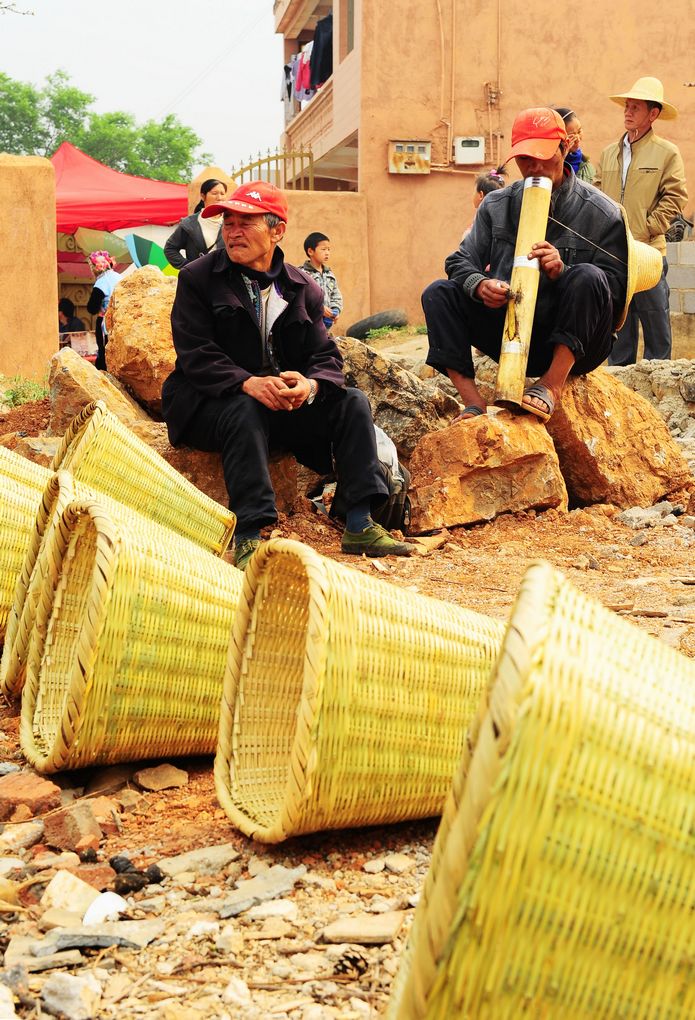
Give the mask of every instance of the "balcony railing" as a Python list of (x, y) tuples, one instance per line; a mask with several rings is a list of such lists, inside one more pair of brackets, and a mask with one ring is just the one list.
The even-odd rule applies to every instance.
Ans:
[(282, 189), (303, 190), (314, 190), (314, 161), (312, 149), (299, 147), (291, 150), (284, 149), (273, 152), (268, 151), (264, 157), (259, 151), (257, 158), (231, 170), (231, 175), (238, 185), (253, 180), (262, 180), (273, 184)]

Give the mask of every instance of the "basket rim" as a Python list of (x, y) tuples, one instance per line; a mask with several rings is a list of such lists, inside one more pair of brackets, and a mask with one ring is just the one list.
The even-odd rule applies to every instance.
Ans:
[(55, 526), (65, 507), (76, 498), (76, 486), (88, 488), (75, 480), (69, 471), (61, 469), (48, 477), (39, 503), (34, 528), (17, 582), (8, 620), (0, 665), (0, 693), (16, 698), (21, 692), (24, 684), (27, 654), (34, 622), (29, 620), (30, 609), (29, 596), (32, 591), (40, 558), (48, 537), (48, 529), (53, 521)]
[[(84, 714), (80, 709), (94, 682), (93, 669), (95, 656), (108, 614), (108, 595), (111, 590), (120, 552), (120, 532), (109, 512), (96, 498), (72, 501), (66, 506), (54, 531), (52, 553), (57, 555), (60, 567), (54, 586), (48, 576), (43, 579), (35, 624), (31, 636), (21, 708), (20, 734), (22, 749), (31, 765), (43, 772), (59, 771), (69, 759), (72, 746), (84, 720)], [(91, 662), (86, 662), (83, 654), (71, 664), (65, 695), (76, 707), (75, 712), (62, 716), (60, 728), (53, 741), (53, 745), (45, 754), (37, 747), (33, 733), (33, 720), (40, 683), (42, 659), (48, 635), (48, 625), (55, 606), (54, 595), (66, 582), (68, 572), (61, 568), (75, 530), (87, 515), (96, 531), (96, 548), (82, 620), (89, 620), (89, 629), (92, 635), (88, 645)], [(79, 643), (86, 630), (82, 623), (75, 641)], [(108, 536), (104, 523), (112, 530)], [(106, 597), (102, 594), (106, 584)]]
[(303, 710), (298, 713), (292, 748), (287, 761), (287, 777), (283, 795), (277, 795), (280, 809), (273, 824), (263, 825), (239, 809), (233, 799), (231, 775), (233, 765), (240, 677), (250, 633), (249, 624), (253, 615), (255, 596), (269, 560), (281, 555), (289, 555), (304, 566), (309, 584), (309, 628), (312, 614), (325, 618), (327, 603), (330, 597), (330, 583), (323, 557), (309, 546), (295, 540), (280, 538), (261, 543), (248, 563), (231, 634), (222, 690), (218, 739), (214, 765), (214, 779), (218, 800), (234, 826), (249, 837), (264, 842), (272, 843), (284, 841), (291, 831), (291, 817), (298, 813), (299, 807), (306, 798), (306, 790), (317, 764), (314, 756), (302, 756), (297, 753), (304, 734), (310, 730), (320, 711), (328, 641), (322, 641), (320, 654), (304, 658), (302, 681), (297, 703)]

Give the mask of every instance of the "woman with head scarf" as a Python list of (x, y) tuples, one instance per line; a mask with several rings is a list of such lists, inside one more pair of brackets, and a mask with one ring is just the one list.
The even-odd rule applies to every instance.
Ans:
[(97, 316), (95, 330), (98, 351), (96, 363), (96, 368), (106, 370), (105, 347), (108, 340), (104, 326), (104, 316), (112, 293), (121, 276), (114, 269), (115, 261), (107, 251), (94, 251), (87, 257), (87, 261), (94, 278), (94, 285), (87, 304), (87, 311), (91, 314)]
[(221, 234), (222, 216), (203, 218), (201, 213), (207, 206), (224, 200), (227, 188), (224, 182), (214, 179), (208, 179), (202, 183), (200, 190), (200, 200), (192, 214), (182, 219), (164, 245), (164, 252), (170, 264), (179, 270), (199, 257), (223, 246)]

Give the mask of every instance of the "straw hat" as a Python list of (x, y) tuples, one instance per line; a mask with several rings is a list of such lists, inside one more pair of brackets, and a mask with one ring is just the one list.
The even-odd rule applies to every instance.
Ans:
[(626, 232), (628, 255), (627, 263), (628, 269), (626, 299), (622, 314), (616, 330), (621, 329), (626, 319), (630, 302), (634, 294), (651, 289), (659, 282), (663, 269), (663, 258), (660, 252), (655, 248), (634, 238), (629, 226), (626, 212), (621, 205), (621, 212)]
[(672, 105), (664, 100), (663, 83), (656, 77), (642, 77), (637, 80), (628, 92), (608, 97), (614, 102), (622, 106), (625, 99), (629, 98), (654, 102), (660, 104), (662, 108), (660, 116), (663, 120), (675, 119), (678, 115), (677, 109)]

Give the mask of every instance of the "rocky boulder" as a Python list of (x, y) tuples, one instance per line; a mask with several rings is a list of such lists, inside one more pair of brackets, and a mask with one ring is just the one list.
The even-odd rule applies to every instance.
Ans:
[(695, 483), (686, 461), (664, 422), (651, 403), (600, 368), (587, 376), (570, 378), (547, 428), (555, 446), (571, 502), (580, 505), (608, 503), (621, 507), (650, 506), (661, 498)]
[(106, 321), (109, 337), (106, 353), (108, 370), (123, 383), (149, 411), (158, 416), (161, 411), (161, 394), (162, 384), (173, 368), (175, 357), (171, 335), (170, 316), (176, 290), (177, 278), (164, 275), (157, 267), (146, 266), (136, 270), (124, 278), (114, 292), (107, 312)]
[(51, 358), (49, 365), (49, 387), (50, 407), (49, 434), (61, 437), (72, 420), (90, 401), (102, 400), (116, 416), (127, 424), (140, 420), (149, 420), (149, 416), (112, 376), (98, 370), (87, 360), (68, 347), (62, 349)]
[(513, 417), (506, 412), (498, 412), (463, 421), (424, 436), (416, 447), (410, 460), (412, 516), (411, 530), (415, 532), (491, 520), (502, 513), (533, 509), (567, 509), (567, 493), (552, 440), (541, 423), (530, 417)]
[(459, 402), (435, 386), (426, 384), (412, 373), (360, 341), (340, 337), (337, 341), (345, 362), (345, 372), (348, 383), (364, 391), (370, 400), (375, 423), (387, 433), (396, 445), (400, 456), (407, 460), (423, 435), (445, 428), (460, 409)]

